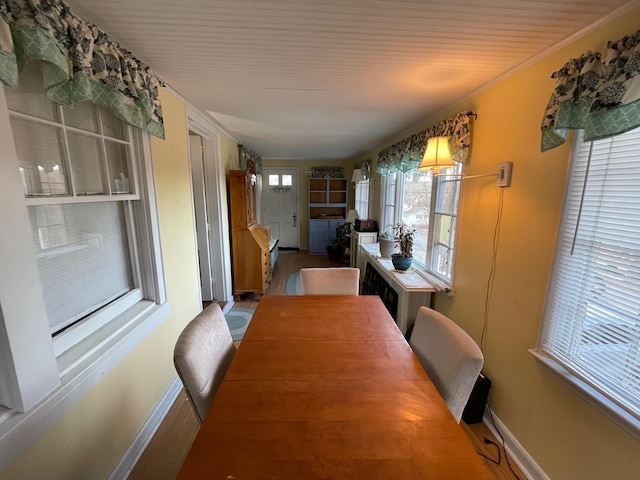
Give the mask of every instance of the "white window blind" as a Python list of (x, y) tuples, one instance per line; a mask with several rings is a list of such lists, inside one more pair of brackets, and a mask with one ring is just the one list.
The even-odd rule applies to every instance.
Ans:
[(640, 419), (640, 128), (613, 138), (594, 142), (590, 152), (590, 144), (577, 140), (557, 248), (554, 275), (548, 300), (546, 323), (537, 352), (554, 360), (604, 398), (599, 403), (613, 405), (614, 413), (620, 417)]
[(368, 209), (369, 203), (369, 178), (356, 183), (355, 186), (355, 207), (360, 219), (369, 219), (369, 213)]
[(51, 331), (54, 334), (135, 288), (130, 257), (124, 202), (99, 202), (93, 203), (30, 206), (29, 213), (35, 250)]

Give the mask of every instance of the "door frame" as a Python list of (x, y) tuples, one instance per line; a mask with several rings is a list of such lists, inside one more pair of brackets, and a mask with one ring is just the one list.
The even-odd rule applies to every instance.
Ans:
[[(206, 211), (209, 228), (209, 244), (210, 258), (214, 260), (210, 266), (213, 278), (213, 292), (215, 301), (226, 302), (225, 311), (233, 304), (231, 265), (231, 254), (229, 230), (226, 179), (226, 173), (220, 160), (220, 131), (211, 121), (191, 106), (187, 106), (187, 124), (188, 130), (202, 137), (204, 166), (203, 170), (204, 178)], [(197, 233), (194, 227), (194, 237), (197, 246)], [(192, 209), (195, 223), (195, 206), (192, 204)], [(193, 191), (191, 197), (193, 203), (194, 199)], [(198, 274), (200, 274), (200, 268), (198, 264)]]
[(201, 300), (204, 302), (209, 301), (213, 301), (215, 297), (213, 290), (214, 278), (213, 279), (210, 243), (209, 239), (210, 233), (210, 226), (208, 221), (206, 195), (206, 191), (204, 179), (204, 138), (190, 130), (189, 135), (189, 155), (191, 168), (191, 172), (194, 219), (195, 219), (198, 257), (199, 261), (198, 263), (201, 288)]

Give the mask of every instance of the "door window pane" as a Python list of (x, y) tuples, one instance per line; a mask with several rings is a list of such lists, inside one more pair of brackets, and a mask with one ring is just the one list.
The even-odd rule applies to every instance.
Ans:
[(285, 186), (292, 186), (292, 176), (290, 175), (282, 175), (282, 185)]

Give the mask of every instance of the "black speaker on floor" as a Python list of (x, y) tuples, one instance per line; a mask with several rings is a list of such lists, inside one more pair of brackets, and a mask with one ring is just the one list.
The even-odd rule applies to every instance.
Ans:
[(476, 381), (468, 401), (463, 411), (462, 418), (467, 424), (481, 423), (483, 418), (485, 406), (487, 402), (489, 392), (491, 385), (491, 381), (481, 373)]

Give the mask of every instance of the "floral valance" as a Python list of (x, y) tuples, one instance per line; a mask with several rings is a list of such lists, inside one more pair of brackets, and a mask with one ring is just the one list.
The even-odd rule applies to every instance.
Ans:
[(424, 155), (428, 139), (437, 136), (448, 136), (452, 156), (455, 161), (463, 163), (467, 161), (471, 145), (470, 118), (473, 114), (469, 112), (464, 112), (417, 133), (379, 152), (378, 158), (377, 173), (382, 176), (398, 170), (405, 172), (417, 168)]
[(592, 141), (623, 133), (640, 126), (640, 42), (640, 31), (609, 44), (599, 53), (587, 52), (578, 58), (569, 60), (561, 69), (552, 74), (552, 78), (557, 79), (557, 83), (546, 108), (542, 124), (541, 152), (551, 149), (564, 143), (570, 129), (584, 129), (584, 141)]
[(364, 179), (366, 179), (370, 178), (370, 172), (371, 160), (369, 159), (364, 159), (366, 160), (359, 161), (354, 164), (353, 168), (354, 170), (359, 169), (361, 170)]
[(311, 167), (311, 178), (344, 178), (344, 171), (343, 167), (329, 166), (325, 166), (321, 167)]
[(129, 124), (141, 128), (146, 127), (151, 134), (164, 139), (163, 120), (158, 88), (162, 83), (153, 74), (148, 66), (134, 57), (132, 53), (121, 47), (93, 24), (82, 19), (60, 0), (0, 0), (0, 81), (9, 86), (17, 85), (20, 70), (31, 60), (43, 61), (42, 73), (47, 95), (54, 102), (67, 105), (84, 101), (89, 101), (112, 109), (117, 116)]
[(240, 144), (239, 146), (238, 144), (240, 169), (246, 169), (249, 161), (252, 161), (255, 167), (255, 173), (262, 174), (262, 158), (255, 153), (249, 149)]

